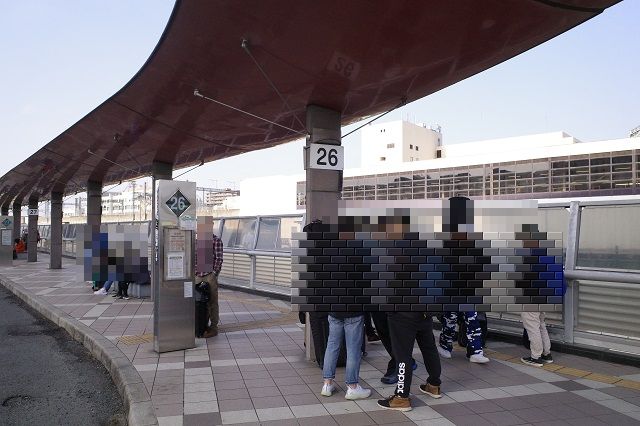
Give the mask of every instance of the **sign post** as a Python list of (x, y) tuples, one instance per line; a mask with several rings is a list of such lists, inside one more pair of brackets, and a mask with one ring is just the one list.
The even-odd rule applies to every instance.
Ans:
[(154, 350), (159, 353), (186, 349), (195, 347), (195, 304), (193, 296), (195, 256), (195, 232), (190, 226), (191, 222), (196, 216), (196, 184), (192, 182), (183, 182), (168, 180), (157, 180), (156, 201), (156, 209), (157, 237), (153, 260), (157, 272), (154, 276)]
[(8, 216), (0, 216), (0, 266), (11, 266), (13, 263), (13, 218)]

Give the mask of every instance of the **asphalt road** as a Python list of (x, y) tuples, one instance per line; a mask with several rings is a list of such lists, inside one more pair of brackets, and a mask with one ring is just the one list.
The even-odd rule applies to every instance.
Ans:
[(106, 369), (80, 344), (72, 339), (66, 332), (41, 316), (0, 285), (0, 425), (126, 425), (126, 417), (122, 400)]

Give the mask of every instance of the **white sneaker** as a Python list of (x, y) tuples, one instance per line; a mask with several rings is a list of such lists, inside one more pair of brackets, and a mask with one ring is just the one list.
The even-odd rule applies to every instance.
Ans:
[(482, 354), (475, 354), (470, 356), (469, 361), (473, 363), (480, 363), (482, 364), (487, 363), (491, 360)]
[(321, 391), (321, 395), (323, 396), (330, 397), (335, 390), (336, 389), (334, 384), (333, 383), (329, 384), (325, 383)]
[(364, 399), (368, 398), (371, 394), (371, 390), (363, 388), (358, 384), (355, 388), (350, 388), (352, 387), (347, 386), (347, 391), (345, 397), (346, 399), (351, 400)]
[(453, 357), (452, 356), (451, 352), (443, 348), (439, 345), (437, 345), (437, 349), (440, 356), (443, 358), (449, 359)]
[(95, 295), (107, 295), (107, 293), (105, 289), (103, 288), (100, 289), (94, 292)]

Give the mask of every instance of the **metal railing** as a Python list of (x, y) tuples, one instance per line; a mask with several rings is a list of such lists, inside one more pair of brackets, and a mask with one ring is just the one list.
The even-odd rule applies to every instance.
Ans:
[(267, 216), (222, 217), (214, 219), (214, 232), (222, 238), (224, 246), (224, 260), (220, 276), (221, 283), (263, 290), (281, 294), (289, 294), (291, 283), (291, 237), (294, 232), (299, 232), (302, 228), (302, 215)]
[[(640, 199), (624, 200), (556, 202), (539, 201), (540, 231), (563, 232), (565, 248), (565, 277), (567, 284), (563, 313), (551, 313), (547, 316), (552, 339), (568, 343), (602, 346), (614, 351), (640, 353), (640, 310), (636, 308), (640, 303), (640, 222), (636, 220), (640, 215)], [(303, 215), (224, 217), (214, 219), (214, 230), (223, 240), (225, 257), (220, 277), (221, 283), (282, 294), (290, 294), (291, 276), (291, 234), (302, 229)], [(518, 335), (522, 331), (519, 315), (504, 313), (489, 313), (491, 329)], [(63, 234), (64, 252), (75, 255), (74, 225), (64, 225)], [(42, 244), (45, 249), (47, 239), (43, 237)], [(48, 235), (43, 227), (40, 235)]]
[[(581, 344), (603, 347), (607, 350), (640, 355), (640, 310), (636, 309), (640, 302), (640, 222), (632, 220), (640, 211), (640, 200), (609, 200), (603, 201), (540, 202), (539, 209), (542, 217), (553, 211), (566, 215), (564, 222), (556, 220), (541, 224), (541, 231), (564, 232), (565, 254), (564, 276), (567, 284), (562, 314), (554, 313), (547, 316), (552, 339), (571, 344)], [(492, 329), (509, 333), (522, 333), (518, 315), (490, 315)], [(590, 214), (596, 217), (589, 219)]]

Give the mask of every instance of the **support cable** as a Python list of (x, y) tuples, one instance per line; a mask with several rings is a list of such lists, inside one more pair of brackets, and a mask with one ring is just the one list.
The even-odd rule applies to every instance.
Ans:
[(249, 41), (247, 39), (243, 39), (241, 45), (244, 51), (247, 53), (254, 63), (265, 79), (280, 98), (293, 117), (304, 130), (305, 126), (297, 116), (298, 115), (293, 114), (293, 110), (285, 98), (281, 93), (262, 67), (253, 55), (250, 49)]
[(201, 163), (186, 171), (172, 178), (172, 180), (174, 180), (179, 177), (183, 176), (183, 175), (188, 173), (204, 165), (205, 164), (204, 160), (201, 160)]
[(346, 137), (377, 120), (388, 114), (393, 111), (405, 105), (406, 103), (406, 98), (402, 98), (401, 102), (396, 106), (389, 110), (370, 120), (355, 129), (344, 135), (340, 138), (344, 138)]
[(195, 89), (193, 95), (208, 100), (215, 103), (233, 110), (263, 121), (279, 127), (294, 133), (299, 134), (306, 137), (308, 132), (304, 132), (296, 130), (278, 123), (259, 116), (235, 107), (204, 95), (200, 93), (199, 89)]
[(90, 149), (86, 150), (89, 154), (105, 160), (108, 162), (120, 167), (126, 170), (130, 171), (134, 173), (140, 173), (140, 170), (136, 170), (123, 165), (109, 159), (103, 156), (101, 156), (97, 154)]

